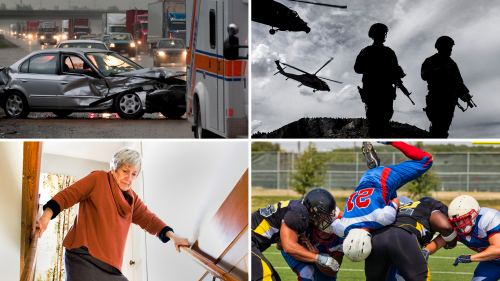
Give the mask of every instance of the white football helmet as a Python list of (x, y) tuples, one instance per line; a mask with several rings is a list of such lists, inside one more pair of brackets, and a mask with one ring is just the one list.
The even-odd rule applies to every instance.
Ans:
[(449, 220), (455, 230), (459, 233), (466, 234), (470, 232), (475, 224), (478, 214), (480, 208), (478, 202), (472, 197), (468, 195), (462, 195), (457, 197), (451, 202), (449, 206), (448, 211)]
[(354, 262), (359, 262), (364, 260), (370, 255), (372, 248), (371, 239), (371, 235), (368, 231), (361, 229), (353, 229), (349, 231), (349, 232), (344, 241), (343, 246), (344, 255), (350, 260)]

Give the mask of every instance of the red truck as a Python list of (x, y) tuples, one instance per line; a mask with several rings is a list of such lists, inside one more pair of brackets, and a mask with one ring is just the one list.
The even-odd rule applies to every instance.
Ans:
[(90, 24), (90, 20), (88, 19), (75, 19), (73, 18), (68, 20), (68, 40), (71, 39), (78, 39), (83, 35), (90, 35), (91, 31)]
[(39, 21), (27, 21), (27, 25), (26, 23), (27, 29), (27, 36), (26, 36), (29, 40), (36, 39), (37, 37), (38, 31)]
[(136, 43), (137, 49), (140, 50), (149, 46), (145, 44), (148, 30), (148, 10), (133, 10), (126, 10), (126, 32), (132, 34)]

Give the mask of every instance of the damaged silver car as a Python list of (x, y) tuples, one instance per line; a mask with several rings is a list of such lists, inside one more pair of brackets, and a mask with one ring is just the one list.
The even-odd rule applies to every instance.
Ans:
[(185, 112), (186, 105), (185, 100), (186, 85), (184, 72), (171, 71), (164, 68), (144, 68), (130, 60), (111, 51), (95, 49), (51, 49), (34, 52), (9, 67), (0, 68), (0, 105), (9, 118), (26, 118), (30, 112), (52, 112), (58, 116), (63, 117), (75, 112), (102, 112), (117, 113), (121, 118), (130, 119), (139, 119), (146, 113), (160, 112), (165, 116), (171, 118), (180, 118)]

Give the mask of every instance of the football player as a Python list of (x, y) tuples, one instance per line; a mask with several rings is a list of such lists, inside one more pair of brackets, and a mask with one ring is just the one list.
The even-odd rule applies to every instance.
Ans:
[[(310, 252), (316, 254), (326, 254), (334, 258), (339, 264), (339, 268), (342, 262), (343, 253), (338, 251), (344, 240), (334, 234), (331, 224), (327, 229), (323, 230), (310, 224), (305, 234), (300, 235), (299, 242), (302, 246)], [(299, 261), (282, 251), (282, 254), (291, 269), (297, 274), (298, 280), (307, 281), (332, 281), (337, 280), (336, 275), (338, 271), (334, 271), (330, 268), (324, 267), (316, 263), (310, 263)], [(334, 214), (334, 219), (342, 216), (342, 212), (337, 208)], [(277, 248), (281, 250), (281, 243), (277, 243)]]
[[(430, 274), (427, 263), (427, 259), (430, 254), (434, 254), (437, 250), (449, 242), (451, 246), (456, 245), (456, 241), (453, 229), (447, 218), (448, 216), (448, 207), (441, 202), (429, 197), (423, 197), (417, 201), (408, 203), (400, 207), (394, 223), (389, 226), (372, 231), (372, 249), (371, 253), (365, 261), (365, 270), (366, 280), (384, 280), (388, 274), (392, 264), (396, 267), (398, 274), (407, 281), (414, 280), (430, 280)], [(441, 233), (433, 240), (435, 233)]]
[(474, 272), (473, 280), (487, 281), (500, 279), (500, 212), (496, 210), (484, 207), (480, 208), (478, 202), (472, 197), (467, 195), (463, 195), (455, 198), (450, 204), (448, 213), (450, 222), (455, 230), (458, 240), (478, 254), (470, 255), (460, 255), (453, 265), (456, 266), (460, 263), (480, 262)]
[(347, 258), (353, 261), (362, 261), (370, 254), (371, 248), (371, 237), (369, 233), (370, 229), (378, 229), (394, 222), (399, 204), (396, 191), (405, 184), (417, 178), (431, 168), (433, 161), (430, 154), (403, 142), (387, 142), (382, 144), (388, 144), (393, 146), (400, 150), (404, 155), (412, 160), (397, 165), (387, 166), (380, 166), (380, 160), (370, 142), (363, 142), (363, 152), (370, 170), (364, 173), (354, 193), (351, 194), (347, 200), (342, 218), (338, 219), (333, 222), (333, 230), (336, 235), (340, 237), (347, 237), (344, 241), (344, 253)]
[(284, 201), (260, 209), (252, 214), (251, 220), (252, 234), (251, 232), (252, 268), (252, 280), (281, 280), (279, 276), (272, 266), (262, 253), (272, 244), (280, 240), (284, 252), (288, 255), (299, 261), (313, 263), (329, 268), (334, 271), (338, 271), (340, 263), (332, 257), (325, 254), (315, 254), (308, 251), (299, 244), (299, 235), (307, 230), (310, 223), (319, 229), (324, 230), (331, 225), (333, 218), (332, 213), (336, 207), (336, 203), (334, 197), (326, 189), (316, 188), (308, 192), (303, 199)]

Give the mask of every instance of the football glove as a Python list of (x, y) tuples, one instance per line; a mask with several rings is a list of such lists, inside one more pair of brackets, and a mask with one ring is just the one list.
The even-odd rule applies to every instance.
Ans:
[(329, 251), (332, 252), (338, 252), (343, 253), (343, 244), (340, 244), (331, 248), (329, 248)]
[(320, 265), (324, 267), (327, 267), (331, 269), (336, 272), (339, 271), (340, 266), (338, 262), (333, 258), (327, 254), (318, 254), (316, 257), (315, 261)]
[(461, 255), (454, 261), (456, 262), (452, 265), (456, 266), (460, 263), (469, 263), (473, 262), (471, 260), (471, 255)]
[(429, 257), (429, 251), (427, 249), (423, 248), (422, 251), (423, 254), (426, 260), (427, 261)]

